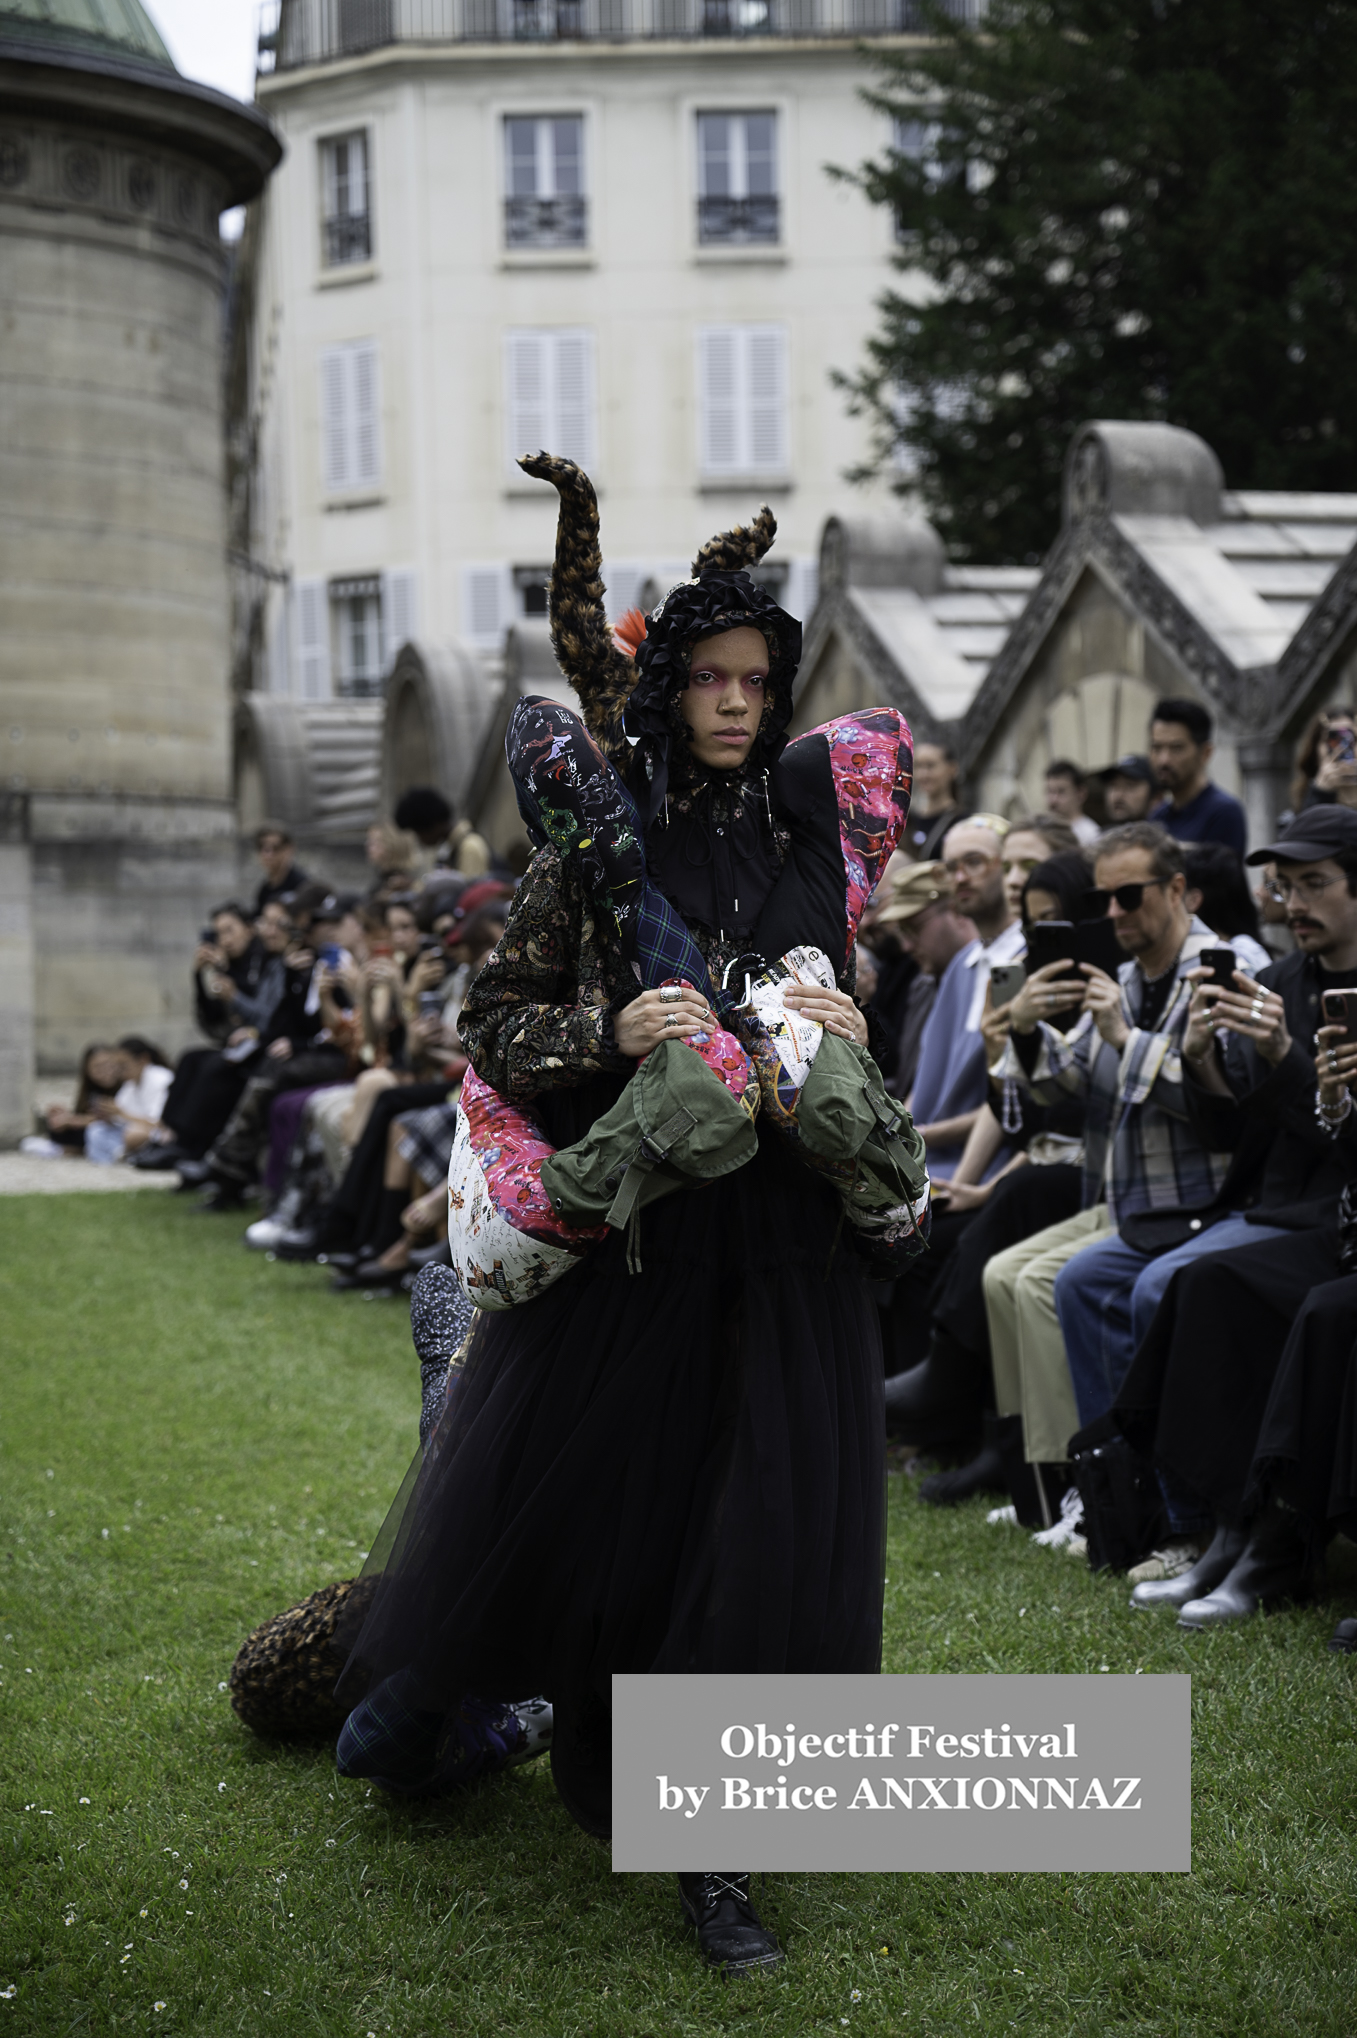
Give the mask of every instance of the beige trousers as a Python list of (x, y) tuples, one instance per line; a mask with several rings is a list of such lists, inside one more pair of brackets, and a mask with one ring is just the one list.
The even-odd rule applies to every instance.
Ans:
[(1028, 1462), (1064, 1462), (1069, 1438), (1081, 1427), (1053, 1296), (1055, 1279), (1067, 1262), (1087, 1246), (1116, 1234), (1103, 1204), (1040, 1231), (988, 1260), (983, 1281), (999, 1416), (1021, 1414)]

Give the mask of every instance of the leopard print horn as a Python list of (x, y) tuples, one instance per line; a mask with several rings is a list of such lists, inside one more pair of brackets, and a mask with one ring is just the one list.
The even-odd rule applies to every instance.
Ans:
[(554, 563), (548, 589), (551, 641), (558, 665), (580, 699), (587, 729), (609, 752), (626, 743), (621, 734), (621, 712), (637, 681), (636, 667), (615, 642), (604, 606), (597, 500), (590, 478), (573, 461), (541, 451), (518, 459), (522, 471), (553, 484), (560, 498)]
[(750, 526), (737, 525), (715, 536), (702, 547), (693, 563), (693, 577), (697, 578), (704, 572), (713, 570), (734, 571), (757, 564), (773, 544), (778, 525), (770, 506), (763, 504)]

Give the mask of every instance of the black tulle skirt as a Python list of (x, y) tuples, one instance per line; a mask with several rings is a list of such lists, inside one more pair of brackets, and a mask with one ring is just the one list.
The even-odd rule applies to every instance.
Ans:
[(879, 1667), (883, 1592), (884, 1492), (882, 1361), (871, 1293), (840, 1230), (838, 1202), (766, 1131), (753, 1161), (719, 1183), (679, 1193), (643, 1213), (640, 1273), (629, 1275), (620, 1234), (530, 1304), (484, 1318), (423, 1462), (414, 1468), (370, 1561), (382, 1581), (339, 1688), (351, 1706), (398, 1669), (412, 1671), (411, 1702), (436, 1711), (468, 1692), (506, 1698), (545, 1692), (565, 1719), (608, 1702), (612, 1672), (873, 1671)]

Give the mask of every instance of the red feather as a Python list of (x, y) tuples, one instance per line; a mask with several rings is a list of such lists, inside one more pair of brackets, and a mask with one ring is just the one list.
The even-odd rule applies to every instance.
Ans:
[(646, 637), (647, 619), (641, 610), (633, 608), (625, 612), (613, 626), (613, 642), (624, 655), (634, 660)]

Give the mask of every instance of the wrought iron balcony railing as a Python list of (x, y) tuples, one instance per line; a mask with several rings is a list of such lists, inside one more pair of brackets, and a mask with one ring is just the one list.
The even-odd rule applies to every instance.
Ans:
[(371, 218), (367, 213), (337, 215), (325, 220), (323, 224), (326, 267), (334, 267), (369, 261), (372, 251)]
[[(264, 0), (259, 44), (261, 69), (287, 70), (357, 55), (390, 45), (482, 42), (601, 41), (767, 38), (854, 38), (926, 32), (924, 0)], [(986, 0), (943, 0), (948, 15), (972, 23), (983, 15)]]
[(776, 244), (779, 238), (780, 202), (776, 194), (740, 198), (724, 197), (703, 197), (698, 200), (698, 239), (702, 245), (739, 244)]
[(587, 245), (588, 203), (584, 196), (562, 196), (550, 198), (510, 197), (505, 200), (505, 240), (508, 247), (581, 247)]

